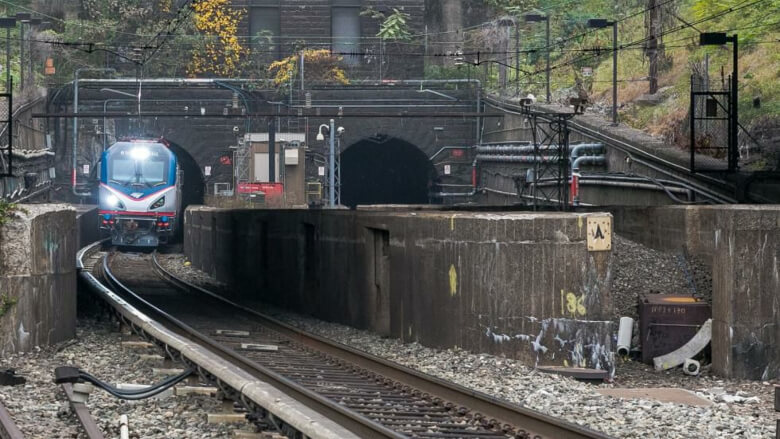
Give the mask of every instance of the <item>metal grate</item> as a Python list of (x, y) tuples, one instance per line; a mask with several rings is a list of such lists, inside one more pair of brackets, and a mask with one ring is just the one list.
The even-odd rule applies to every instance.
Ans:
[(729, 88), (730, 81), (725, 81), (721, 84), (711, 83), (707, 78), (703, 78), (693, 75), (691, 79), (690, 136), (690, 167), (692, 172), (714, 172), (735, 170), (737, 166), (737, 147), (733, 132), (732, 113), (732, 92)]
[(13, 158), (12, 151), (12, 94), (4, 93), (0, 95), (0, 176), (12, 176), (12, 162)]

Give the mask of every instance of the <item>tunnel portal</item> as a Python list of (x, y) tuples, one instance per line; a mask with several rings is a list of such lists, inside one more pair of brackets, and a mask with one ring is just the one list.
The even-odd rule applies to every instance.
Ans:
[(429, 204), (429, 189), (438, 175), (428, 158), (418, 147), (398, 138), (388, 138), (382, 140), (364, 139), (348, 147), (341, 155), (341, 190), (342, 204), (353, 207), (359, 204)]

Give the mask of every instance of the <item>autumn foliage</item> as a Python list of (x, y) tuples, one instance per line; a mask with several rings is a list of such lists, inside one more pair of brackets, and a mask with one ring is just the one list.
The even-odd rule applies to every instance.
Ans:
[(191, 63), (188, 70), (191, 75), (206, 74), (227, 77), (236, 76), (240, 73), (242, 60), (250, 52), (240, 42), (238, 36), (238, 25), (245, 13), (245, 10), (232, 8), (230, 0), (201, 0), (193, 3), (195, 28), (204, 36), (203, 42), (193, 50)]
[[(309, 49), (304, 51), (304, 59), (305, 81), (326, 82), (345, 84), (349, 83), (345, 72), (339, 65), (343, 58), (332, 54), (329, 50), (322, 49), (318, 50)], [(275, 85), (281, 87), (290, 82), (291, 78), (297, 75), (300, 62), (300, 54), (298, 53), (273, 63), (268, 67), (268, 71), (271, 75)]]

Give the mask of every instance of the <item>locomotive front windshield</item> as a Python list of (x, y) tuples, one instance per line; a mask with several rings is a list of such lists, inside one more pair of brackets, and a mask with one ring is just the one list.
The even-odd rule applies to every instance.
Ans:
[(115, 145), (111, 150), (108, 157), (108, 176), (109, 182), (128, 186), (141, 186), (152, 187), (166, 184), (169, 180), (171, 154), (169, 150), (161, 144), (145, 143), (121, 143)]

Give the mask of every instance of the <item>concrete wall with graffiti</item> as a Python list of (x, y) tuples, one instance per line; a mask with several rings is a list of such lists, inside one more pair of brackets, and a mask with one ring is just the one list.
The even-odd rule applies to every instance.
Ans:
[[(520, 359), (527, 364), (612, 368), (615, 325), (610, 319), (611, 246), (589, 247), (588, 233), (591, 220), (600, 219), (609, 227), (612, 218), (608, 214), (536, 213), (499, 214), (432, 211), (294, 211), (223, 210), (201, 207), (188, 209), (185, 221), (185, 252), (194, 265), (233, 285), (236, 298), (246, 302), (264, 301), (304, 313), (434, 347), (458, 347), (474, 351), (496, 353)], [(598, 239), (609, 237), (612, 231), (595, 225), (591, 234)]]

